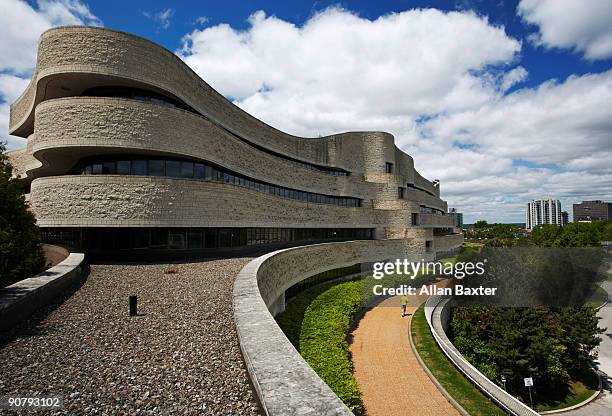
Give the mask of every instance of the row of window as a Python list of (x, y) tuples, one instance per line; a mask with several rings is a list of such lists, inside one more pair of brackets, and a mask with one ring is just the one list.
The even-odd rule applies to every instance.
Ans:
[(170, 98), (162, 94), (155, 92), (131, 87), (119, 86), (98, 86), (86, 90), (80, 95), (84, 96), (105, 97), (134, 99), (136, 100), (169, 107), (180, 108), (191, 112), (196, 113), (193, 109), (175, 99)]
[(409, 188), (411, 188), (419, 190), (428, 194), (432, 196), (436, 196), (434, 193), (424, 188), (423, 188), (416, 186), (413, 184), (408, 183), (407, 186)]
[(421, 213), (425, 213), (441, 215), (445, 215), (445, 212), (439, 209), (435, 208), (428, 207), (423, 205), (420, 205), (420, 211)]
[[(136, 88), (121, 86), (99, 86), (83, 91), (82, 96), (88, 96), (126, 98), (150, 103), (163, 106), (180, 108), (193, 113), (200, 114), (190, 107), (176, 100), (156, 92)], [(287, 162), (299, 167), (316, 171), (333, 176), (348, 176), (349, 172), (338, 169), (329, 168), (312, 164), (287, 157), (260, 146), (258, 146), (237, 136), (235, 136), (243, 141), (265, 152), (282, 159)]]
[(140, 175), (191, 178), (208, 181), (218, 181), (259, 191), (282, 197), (306, 202), (335, 205), (345, 207), (360, 207), (362, 202), (360, 198), (331, 196), (316, 193), (301, 191), (257, 181), (207, 164), (186, 160), (144, 159), (122, 156), (110, 156), (106, 157), (89, 158), (80, 162), (75, 173), (89, 175), (96, 175), (100, 174), (109, 175)]
[(309, 241), (368, 239), (372, 239), (372, 229), (337, 229), (273, 228), (133, 228), (41, 228), (41, 240), (48, 243), (63, 244), (86, 250), (117, 250), (136, 249), (192, 250), (240, 247), (267, 244)]

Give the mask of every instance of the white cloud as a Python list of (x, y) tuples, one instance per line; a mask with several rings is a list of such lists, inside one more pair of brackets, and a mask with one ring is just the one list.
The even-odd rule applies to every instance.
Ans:
[(208, 23), (209, 22), (209, 18), (206, 16), (199, 16), (195, 21), (195, 23), (202, 25), (204, 25)]
[(506, 91), (517, 84), (522, 82), (526, 80), (528, 76), (527, 70), (521, 66), (519, 66), (507, 72), (503, 76), (503, 80), (501, 86), (501, 91)]
[(150, 12), (143, 12), (144, 16), (152, 20), (157, 23), (160, 27), (164, 29), (168, 29), (170, 25), (170, 19), (173, 17), (175, 10), (170, 8), (154, 13)]
[(65, 25), (102, 25), (101, 21), (90, 11), (88, 6), (78, 0), (39, 0), (36, 8), (21, 0), (3, 0), (0, 4), (0, 25), (2, 32), (0, 39), (0, 92), (0, 139), (8, 140), (8, 148), (13, 149), (25, 146), (25, 139), (8, 135), (8, 128), (9, 106), (23, 91), (27, 85), (35, 65), (38, 40), (41, 33), (54, 26)]
[(516, 12), (528, 23), (538, 26), (539, 30), (532, 39), (536, 44), (551, 48), (568, 48), (584, 54), (586, 58), (592, 60), (608, 58), (612, 56), (612, 0), (521, 0)]
[[(427, 177), (441, 179), (443, 196), (465, 213), (468, 222), (480, 218), (501, 221), (522, 221), (524, 205), (528, 200), (545, 195), (556, 195), (566, 206), (583, 198), (612, 199), (612, 178), (609, 167), (612, 138), (612, 71), (569, 78), (561, 82), (551, 81), (534, 88), (523, 88), (504, 94), (528, 78), (527, 70), (518, 64), (521, 44), (485, 19), (470, 12), (445, 13), (435, 10), (415, 10), (383, 16), (372, 21), (338, 8), (332, 8), (316, 14), (301, 27), (258, 11), (249, 18), (249, 28), (240, 31), (223, 24), (195, 30), (185, 36), (183, 46), (177, 53), (203, 78), (242, 108), (276, 127), (297, 135), (314, 136), (349, 130), (384, 130), (395, 134), (398, 145), (415, 157), (416, 168)], [(515, 160), (524, 161), (517, 167)]]

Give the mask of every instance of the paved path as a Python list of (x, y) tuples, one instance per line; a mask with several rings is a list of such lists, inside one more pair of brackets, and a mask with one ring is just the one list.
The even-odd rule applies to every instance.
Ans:
[[(603, 328), (607, 328), (606, 332), (601, 335), (602, 339), (599, 349), (598, 367), (604, 374), (604, 392), (595, 400), (587, 405), (573, 411), (560, 413), (563, 416), (608, 416), (612, 415), (612, 303), (608, 302), (608, 304), (601, 308), (598, 314), (600, 318), (599, 326)], [(606, 281), (602, 283), (602, 287), (608, 292), (609, 300), (612, 296), (612, 281)], [(611, 263), (609, 272), (612, 272), (612, 263)]]
[[(411, 315), (401, 318), (400, 297), (394, 297), (384, 301), (366, 313), (353, 333), (353, 341), (350, 347), (354, 366), (354, 374), (363, 395), (363, 400), (368, 416), (386, 416), (390, 415), (421, 416), (460, 415), (457, 411), (439, 391), (419, 364), (409, 345), (408, 331)], [(426, 299), (415, 299), (408, 307), (408, 313), (413, 314), (417, 306)]]

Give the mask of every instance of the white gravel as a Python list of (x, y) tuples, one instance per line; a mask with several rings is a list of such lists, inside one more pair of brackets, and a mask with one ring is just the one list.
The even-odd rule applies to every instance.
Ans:
[[(83, 286), (49, 315), (44, 315), (0, 337), (0, 395), (58, 395), (63, 397), (65, 414), (223, 414), (258, 415), (257, 406), (241, 356), (234, 327), (231, 296), (234, 277), (249, 260), (244, 258), (164, 265), (91, 265), (91, 273)], [(139, 317), (128, 317), (128, 295), (137, 294)], [(164, 273), (175, 268), (176, 274)]]

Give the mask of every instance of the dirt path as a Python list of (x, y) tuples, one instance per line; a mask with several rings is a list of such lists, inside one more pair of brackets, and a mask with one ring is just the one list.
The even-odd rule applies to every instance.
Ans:
[(439, 391), (421, 367), (409, 344), (408, 332), (410, 320), (417, 307), (424, 299), (412, 299), (407, 310), (412, 315), (401, 317), (400, 296), (386, 300), (366, 313), (353, 333), (353, 341), (350, 347), (354, 366), (354, 374), (363, 395), (363, 400), (368, 416), (393, 416), (397, 415), (416, 416), (428, 416), (459, 415), (459, 413)]

